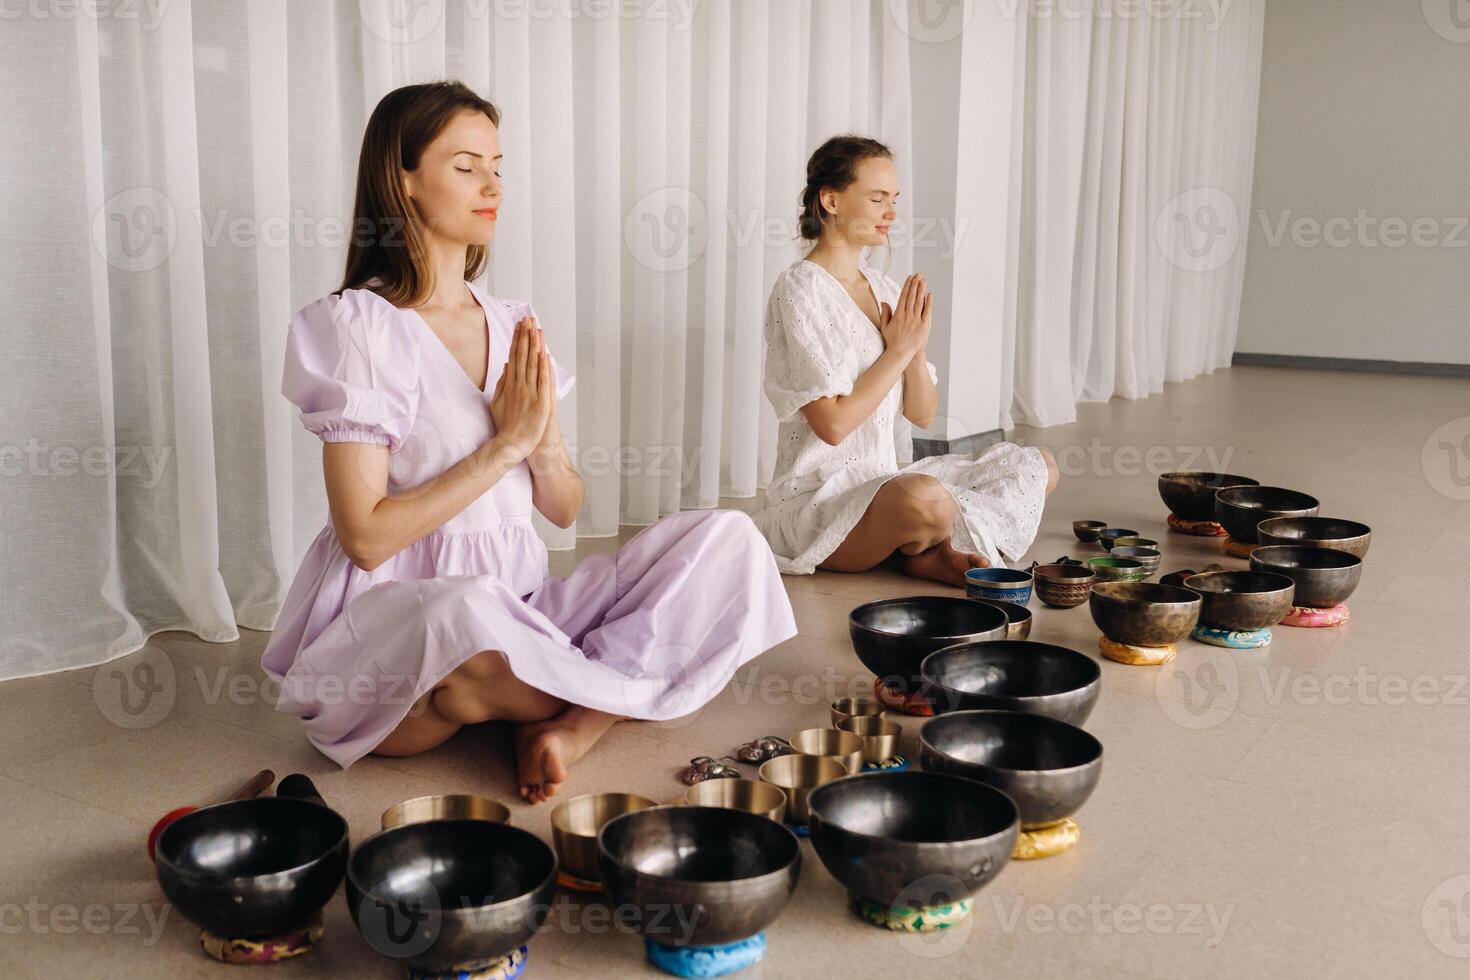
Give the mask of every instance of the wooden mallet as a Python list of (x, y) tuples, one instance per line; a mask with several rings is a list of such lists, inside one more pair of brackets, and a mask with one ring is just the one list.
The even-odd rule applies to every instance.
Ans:
[[(272, 770), (264, 769), (244, 783), (233, 793), (224, 799), (216, 802), (227, 802), (252, 798), (261, 794), (275, 782), (275, 776)], [(158, 838), (166, 827), (179, 818), (199, 808), (195, 806), (185, 806), (169, 811), (154, 824), (147, 837), (147, 848), (150, 861), (156, 860), (156, 846)]]

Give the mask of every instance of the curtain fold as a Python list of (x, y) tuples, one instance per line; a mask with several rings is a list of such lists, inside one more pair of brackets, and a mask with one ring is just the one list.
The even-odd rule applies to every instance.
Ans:
[[(278, 387), (289, 316), (341, 284), (361, 133), (378, 98), (400, 84), (456, 76), (500, 106), (506, 197), (484, 285), (494, 294), (534, 301), (553, 350), (579, 377), (560, 414), (587, 486), (586, 506), (572, 530), (537, 524), (551, 548), (760, 491), (774, 466), (775, 419), (761, 392), (763, 308), (774, 276), (802, 254), (795, 227), (807, 155), (836, 132), (869, 134), (892, 146), (905, 194), (894, 244), (868, 260), (901, 279), (923, 245), (912, 213), (914, 161), (945, 151), (913, 140), (936, 125), (931, 101), (911, 89), (911, 63), (957, 45), (926, 0), (624, 0), (614, 3), (469, 0), (208, 3), (180, 1), (122, 15), (7, 18), (0, 40), (0, 186), (10, 203), (0, 281), (10, 302), (0, 382), (7, 403), (0, 440), (7, 560), (0, 597), (0, 680), (96, 664), (137, 649), (155, 631), (181, 629), (223, 642), (243, 627), (269, 630), (301, 554), (326, 520), (319, 442), (301, 429)], [(1248, 201), (1263, 0), (1237, 0), (1218, 33), (1184, 22), (1037, 18), (1015, 27), (1025, 68), (1013, 107), (1017, 142), (1010, 255), (1003, 257), (1015, 308), (1006, 320), (999, 400), (1022, 422), (1066, 422), (1077, 399), (1145, 395), (1166, 380), (1217, 368), (1230, 357), (1243, 256), (1202, 272), (1169, 264), (1151, 219), (1183, 190), (1202, 185)]]

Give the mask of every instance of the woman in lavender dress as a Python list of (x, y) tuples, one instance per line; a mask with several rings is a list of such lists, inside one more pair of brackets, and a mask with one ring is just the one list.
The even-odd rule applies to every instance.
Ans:
[(554, 793), (572, 764), (621, 717), (664, 720), (692, 712), (719, 692), (739, 666), (796, 633), (792, 612), (769, 548), (748, 517), (735, 511), (690, 511), (656, 521), (616, 553), (587, 558), (565, 579), (549, 577), (546, 549), (530, 523), (533, 508), (558, 526), (570, 526), (581, 506), (583, 487), (562, 438), (555, 410), (574, 378), (551, 357), (531, 306), (490, 296), (470, 282), (483, 271), (502, 196), (497, 110), (458, 82), (399, 88), (380, 101), (369, 122), (360, 159), (353, 241), (342, 290), (302, 308), (290, 325), (282, 391), (301, 411), (302, 425), (321, 438), (330, 522), (309, 545), (261, 662), (283, 691), (277, 708), (301, 716), (312, 744), (345, 768), (366, 754), (406, 756), (437, 747), (464, 725), (493, 720), (520, 722), (514, 741), (521, 796), (536, 803)]

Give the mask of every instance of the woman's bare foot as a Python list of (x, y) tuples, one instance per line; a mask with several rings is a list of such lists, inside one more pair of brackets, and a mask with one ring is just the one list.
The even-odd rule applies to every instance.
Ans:
[(514, 734), (520, 795), (530, 803), (540, 803), (556, 793), (559, 785), (567, 779), (568, 768), (582, 757), (620, 717), (573, 704), (560, 714), (547, 720), (520, 725)]
[(904, 573), (912, 577), (932, 580), (959, 587), (965, 586), (965, 574), (969, 569), (990, 567), (988, 560), (982, 555), (957, 551), (949, 542), (945, 541), (916, 555), (902, 557), (900, 566)]

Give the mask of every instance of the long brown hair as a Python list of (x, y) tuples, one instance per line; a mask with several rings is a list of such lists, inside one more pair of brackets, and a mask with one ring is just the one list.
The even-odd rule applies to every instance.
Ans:
[[(363, 138), (359, 160), (351, 238), (341, 290), (366, 287), (374, 278), (382, 281), (372, 289), (399, 308), (422, 305), (433, 289), (433, 270), (428, 251), (427, 232), (404, 188), (403, 173), (418, 168), (423, 151), (458, 113), (465, 110), (483, 112), (497, 127), (500, 119), (499, 109), (459, 81), (450, 80), (399, 87), (383, 97), (371, 114)], [(487, 263), (487, 249), (473, 244), (466, 251), (465, 280), (478, 278)]]

